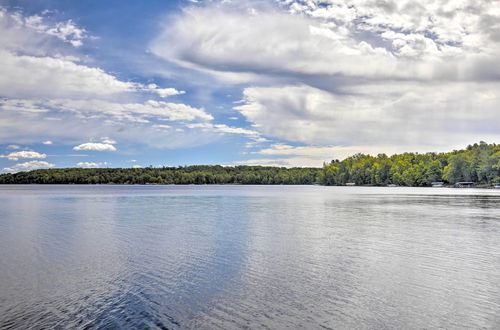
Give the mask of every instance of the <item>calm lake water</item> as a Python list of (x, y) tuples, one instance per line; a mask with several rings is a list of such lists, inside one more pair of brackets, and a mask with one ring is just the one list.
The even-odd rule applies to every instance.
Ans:
[(278, 329), (500, 329), (500, 191), (467, 189), (285, 186), (32, 186), (0, 186), (0, 329), (115, 328)]

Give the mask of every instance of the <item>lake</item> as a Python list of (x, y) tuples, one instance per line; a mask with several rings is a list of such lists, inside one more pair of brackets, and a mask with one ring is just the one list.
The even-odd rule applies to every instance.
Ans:
[(247, 328), (252, 329), (500, 329), (500, 191), (474, 189), (290, 186), (78, 186), (0, 185), (0, 329), (54, 328), (221, 329)]

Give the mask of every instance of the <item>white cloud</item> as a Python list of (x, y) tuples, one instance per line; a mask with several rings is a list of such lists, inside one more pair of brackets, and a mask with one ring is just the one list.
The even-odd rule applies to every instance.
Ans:
[(167, 130), (173, 127), (170, 125), (158, 124), (156, 124), (151, 127), (162, 130), (167, 129)]
[[(64, 43), (68, 43), (78, 47), (86, 36), (86, 31), (76, 26), (73, 21), (51, 23), (44, 17), (39, 15), (25, 16), (19, 12), (13, 12), (0, 8), (0, 31), (3, 31), (0, 35), (0, 97), (15, 98), (32, 98), (41, 97), (45, 98), (60, 97), (103, 97), (121, 93), (142, 91), (147, 87), (137, 83), (125, 82), (99, 68), (87, 66), (76, 62), (81, 62), (78, 55), (72, 48), (68, 48)], [(56, 41), (61, 40), (65, 42), (61, 44)]]
[(260, 134), (256, 131), (238, 127), (232, 127), (222, 124), (215, 124), (214, 127), (217, 132), (235, 134), (240, 134), (250, 136), (257, 136)]
[(140, 117), (149, 116), (157, 116), (167, 120), (191, 120), (198, 117), (209, 121), (212, 117), (200, 109), (196, 109), (184, 104), (167, 102), (149, 101), (144, 103), (136, 102), (125, 103), (113, 100), (124, 99), (125, 94), (128, 100), (137, 99), (143, 92), (154, 93), (163, 98), (185, 93), (174, 88), (162, 88), (155, 84), (144, 84), (123, 81), (99, 68), (77, 63), (78, 58), (71, 55), (60, 55), (66, 48), (50, 43), (53, 36), (66, 41), (78, 41), (85, 36), (85, 31), (76, 27), (72, 21), (51, 25), (45, 22), (42, 16), (25, 17), (20, 13), (12, 13), (2, 10), (0, 26), (3, 30), (0, 39), (0, 84), (1, 110), (40, 113), (51, 113), (55, 111), (73, 111), (111, 114), (124, 119), (146, 121), (142, 118), (137, 118), (130, 114), (136, 114)]
[(276, 158), (272, 159), (266, 158), (262, 158), (245, 160), (234, 162), (235, 165), (265, 166), (284, 167), (290, 168), (293, 167), (322, 167), (323, 163), (321, 160), (313, 159), (306, 157), (290, 157), (288, 158)]
[[(151, 91), (159, 95), (163, 98), (174, 95), (179, 95), (185, 93), (172, 88), (152, 88), (136, 83), (122, 81), (101, 69), (76, 63), (67, 59), (48, 56), (39, 56), (19, 55), (0, 49), (0, 96), (12, 98), (23, 97), (79, 97), (84, 96), (103, 97), (121, 93), (128, 93), (146, 91)], [(24, 79), (29, 75), (30, 79)]]
[(0, 16), (1, 24), (3, 28), (13, 28), (29, 30), (41, 34), (50, 35), (70, 44), (75, 47), (79, 47), (84, 43), (81, 41), (87, 38), (87, 31), (77, 26), (71, 19), (64, 22), (58, 22), (52, 23), (45, 17), (41, 15), (24, 16), (18, 12), (7, 12), (7, 10), (0, 8), (1, 15)]
[(109, 138), (110, 137), (103, 137), (101, 138), (102, 142), (102, 143), (109, 144), (115, 144), (118, 142), (114, 140)]
[(9, 145), (8, 144), (7, 149), (16, 150), (21, 148), (20, 146), (16, 145)]
[(499, 38), (491, 35), (500, 36), (500, 29), (493, 22), (500, 19), (500, 13), (494, 10), (496, 1), (478, 4), (471, 0), (448, 12), (431, 0), (419, 4), (403, 1), (398, 3), (386, 1), (385, 6), (376, 1), (347, 0), (342, 2), (323, 2), (311, 1), (303, 2), (283, 1), (288, 12), (264, 7), (252, 15), (248, 12), (257, 4), (242, 1), (188, 8), (168, 25), (151, 46), (152, 52), (167, 60), (189, 68), (196, 68), (225, 78), (230, 74), (239, 74), (244, 82), (248, 77), (261, 82), (264, 76), (305, 79), (324, 79), (326, 75), (334, 78), (339, 75), (360, 79), (429, 79), (466, 80), (475, 79), (488, 80), (500, 78), (500, 69), (493, 65), (500, 54)]
[(205, 123), (213, 120), (213, 116), (202, 108), (193, 107), (187, 104), (145, 99), (149, 95), (159, 99), (186, 93), (174, 88), (165, 88), (152, 83), (146, 84), (124, 81), (100, 68), (90, 66), (91, 59), (78, 53), (78, 49), (67, 44), (78, 46), (78, 42), (87, 38), (87, 32), (82, 28), (77, 27), (73, 21), (61, 22), (51, 22), (42, 15), (28, 17), (19, 12), (13, 13), (2, 9), (0, 44), (0, 139), (6, 141), (18, 141), (26, 144), (39, 143), (40, 139), (49, 139), (56, 142), (64, 139), (64, 143), (76, 145), (81, 140), (94, 140), (97, 136), (114, 137), (101, 140), (102, 144), (114, 145), (115, 138), (124, 143), (144, 144), (164, 148), (174, 148), (203, 145), (221, 137), (212, 133), (254, 134), (246, 130), (220, 125), (209, 131), (186, 130), (186, 123)]
[(33, 160), (35, 161), (24, 162), (26, 163), (20, 163), (8, 168), (4, 168), (4, 171), (9, 172), (13, 172), (26, 171), (43, 168), (50, 168), (55, 166), (55, 164), (49, 163), (45, 161), (39, 161)]
[(17, 51), (25, 51), (27, 50), (36, 51), (36, 47), (41, 52), (48, 42), (52, 46), (57, 43), (50, 42), (54, 40), (65, 43), (70, 44), (74, 47), (79, 47), (88, 36), (85, 29), (78, 27), (73, 21), (69, 20), (62, 22), (55, 22), (49, 18), (44, 14), (40, 15), (24, 16), (21, 12), (9, 11), (4, 8), (0, 8), (0, 29), (2, 33), (0, 36), (0, 43), (4, 48)]
[(132, 168), (142, 168), (142, 166), (140, 165), (133, 165)]
[(69, 112), (77, 115), (82, 118), (111, 117), (117, 120), (136, 122), (147, 122), (151, 119), (170, 121), (175, 121), (212, 120), (213, 116), (207, 113), (203, 108), (195, 108), (185, 104), (151, 100), (141, 103), (120, 103), (94, 99), (63, 99), (41, 100), (38, 101), (19, 99), (0, 100), (0, 110), (19, 112), (26, 112), (37, 113), (50, 111), (54, 114), (65, 112)]
[[(324, 161), (329, 161), (333, 159), (343, 159), (357, 153), (376, 154), (378, 151), (378, 147), (368, 146), (294, 146), (283, 144), (275, 144), (252, 153), (269, 156), (304, 156)], [(393, 146), (392, 154), (398, 151)]]
[(151, 100), (141, 103), (119, 103), (97, 100), (72, 100), (67, 99), (63, 100), (51, 100), (45, 104), (61, 111), (74, 111), (89, 115), (110, 115), (117, 119), (142, 122), (147, 122), (149, 118), (155, 118), (160, 120), (173, 121), (185, 120), (190, 121), (198, 119), (203, 120), (212, 120), (213, 117), (202, 109), (194, 108), (185, 104)]
[(85, 143), (74, 147), (73, 150), (80, 151), (114, 151), (118, 150), (111, 144), (101, 143)]
[(51, 145), (54, 143), (52, 141), (48, 140), (43, 142), (41, 142), (45, 145)]
[(0, 99), (0, 110), (5, 111), (17, 112), (32, 113), (44, 113), (49, 112), (49, 109), (44, 107), (41, 103), (32, 100), (6, 99)]
[(308, 86), (260, 87), (244, 89), (245, 103), (236, 107), (248, 120), (254, 123), (257, 130), (265, 135), (278, 137), (286, 140), (312, 144), (357, 145), (376, 145), (381, 147), (390, 145), (412, 147), (419, 149), (440, 148), (444, 145), (450, 146), (450, 142), (466, 144), (489, 137), (491, 142), (500, 138), (500, 134), (495, 126), (500, 122), (500, 83), (456, 83), (443, 86), (439, 83), (433, 84), (426, 84), (407, 82), (394, 83), (357, 85), (344, 88), (341, 94), (335, 94)]
[(203, 129), (213, 129), (213, 124), (209, 123), (195, 123), (191, 124), (187, 124), (186, 126), (187, 128), (196, 129), (196, 128)]
[(262, 166), (288, 167), (320, 167), (324, 164), (316, 160), (312, 160), (308, 158), (294, 157), (290, 158), (276, 158), (278, 159), (261, 158), (242, 160), (233, 163), (236, 165)]
[(416, 3), (412, 1), (349, 0), (343, 1), (279, 1), (279, 8), (262, 2), (237, 1), (211, 3), (189, 7), (168, 23), (151, 45), (152, 52), (168, 61), (187, 68), (199, 70), (230, 82), (251, 83), (252, 87), (244, 87), (244, 103), (234, 107), (250, 122), (257, 133), (286, 140), (318, 145), (366, 146), (379, 148), (380, 152), (391, 152), (391, 146), (415, 150), (440, 150), (481, 140), (494, 141), (500, 138), (498, 130), (500, 98), (500, 66), (495, 64), (500, 56), (500, 12), (497, 1), (483, 2), (468, 0), (454, 2), (426, 0)]
[[(69, 20), (65, 22), (59, 22), (55, 24), (55, 26), (46, 30), (46, 33), (55, 36), (60, 39), (64, 41), (68, 42), (75, 47), (79, 47), (83, 44), (82, 40), (86, 37), (87, 33), (84, 28), (82, 29), (75, 25), (72, 20)], [(34, 16), (37, 18), (40, 16)]]
[[(124, 145), (137, 145), (168, 149), (199, 146), (211, 143), (220, 138), (220, 135), (210, 131), (195, 130), (175, 131), (184, 127), (189, 120), (167, 121), (170, 128), (158, 127), (160, 120), (172, 118), (172, 116), (158, 118), (152, 115), (145, 115), (132, 113), (128, 114), (118, 112), (114, 113), (93, 111), (93, 108), (88, 111), (52, 110), (50, 116), (40, 113), (17, 111), (2, 111), (0, 106), (0, 141), (13, 141), (24, 144), (36, 144), (42, 139), (49, 139), (60, 144), (71, 145), (79, 145), (81, 141), (96, 142), (103, 142), (94, 140), (98, 137), (110, 137)], [(180, 112), (178, 118), (187, 117)], [(166, 115), (159, 109), (160, 116)], [(188, 119), (192, 118), (188, 111)], [(135, 110), (131, 107), (131, 111)]]
[(75, 165), (78, 167), (87, 168), (94, 168), (103, 167), (101, 166), (108, 164), (105, 162), (79, 162)]
[(49, 22), (42, 16), (25, 17), (21, 14), (0, 10), (0, 97), (0, 122), (0, 140), (19, 143), (64, 138), (65, 142), (75, 144), (104, 136), (100, 143), (112, 146), (115, 138), (122, 143), (131, 141), (161, 147), (175, 148), (208, 143), (225, 134), (238, 134), (248, 139), (247, 147), (256, 148), (258, 143), (268, 142), (263, 136), (315, 145), (282, 149), (275, 145), (257, 152), (263, 156), (286, 157), (278, 161), (296, 164), (317, 161), (331, 151), (342, 152), (352, 148), (390, 152), (391, 147), (418, 150), (449, 147), (481, 140), (494, 141), (498, 139), (499, 99), (500, 13), (496, 1), (399, 1), (383, 0), (307, 1), (278, 0), (278, 7), (265, 2), (233, 0), (190, 6), (167, 23), (151, 46), (152, 53), (199, 75), (199, 70), (230, 82), (252, 83), (244, 88), (244, 99), (236, 108), (250, 124), (250, 129), (213, 123), (213, 116), (204, 109), (183, 104), (145, 99), (182, 95), (184, 91), (147, 84), (129, 82), (81, 60), (77, 48), (88, 32), (71, 22)]
[(192, 124), (187, 124), (186, 127), (193, 129), (200, 129), (208, 131), (211, 131), (219, 133), (224, 133), (235, 134), (246, 135), (250, 137), (256, 137), (260, 135), (257, 131), (247, 129), (238, 127), (234, 127), (228, 126), (224, 124), (200, 123), (194, 123)]
[(161, 88), (155, 84), (149, 84), (145, 86), (145, 90), (150, 91), (156, 93), (161, 97), (164, 98), (177, 95), (185, 94), (185, 91), (180, 91), (174, 88)]
[(136, 91), (136, 84), (122, 81), (98, 68), (93, 68), (66, 60), (52, 57), (40, 57), (24, 55), (16, 55), (7, 51), (0, 50), (0, 96), (12, 98), (23, 97), (60, 97), (88, 95), (97, 96), (104, 96), (119, 93)]
[(19, 97), (36, 97), (77, 96), (87, 94), (98, 96), (108, 95), (130, 91), (138, 89), (137, 84), (121, 81), (101, 69), (75, 63), (78, 59), (72, 51), (54, 41), (59, 39), (78, 47), (86, 35), (85, 30), (79, 28), (71, 21), (51, 23), (40, 15), (24, 16), (18, 12), (9, 12), (4, 9), (0, 9), (1, 13), (0, 18), (0, 71), (0, 96), (12, 98)]
[[(121, 93), (134, 93), (151, 92), (157, 94), (161, 97), (183, 94), (185, 91), (179, 91), (174, 88), (162, 88), (154, 84), (144, 84), (123, 81), (99, 68), (77, 63), (82, 62), (73, 48), (68, 49), (64, 43), (68, 43), (78, 48), (87, 36), (85, 29), (80, 28), (71, 20), (63, 22), (50, 22), (46, 17), (39, 15), (25, 16), (20, 12), (13, 12), (0, 8), (0, 70), (0, 97), (16, 98), (35, 97), (51, 98), (56, 97), (105, 97)], [(63, 45), (54, 41), (63, 40)]]
[(40, 153), (32, 151), (20, 151), (16, 152), (12, 152), (7, 155), (4, 155), (0, 156), (2, 158), (7, 158), (10, 160), (16, 161), (20, 159), (20, 158), (35, 159), (43, 159), (47, 157), (47, 155), (45, 154)]

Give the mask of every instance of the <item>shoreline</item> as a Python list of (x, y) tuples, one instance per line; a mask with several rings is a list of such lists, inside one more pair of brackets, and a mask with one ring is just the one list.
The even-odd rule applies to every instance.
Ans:
[(89, 183), (0, 183), (0, 186), (11, 186), (32, 185), (47, 186), (51, 185), (62, 186), (70, 186), (74, 185), (83, 186), (310, 186), (333, 187), (362, 187), (385, 188), (425, 188), (440, 189), (444, 188), (461, 189), (482, 189), (493, 190), (500, 189), (493, 185), (485, 186), (486, 185), (481, 185), (470, 187), (459, 187), (452, 185), (447, 185), (438, 187), (426, 186), (404, 186), (382, 185), (333, 185), (311, 184), (265, 184), (251, 183), (247, 184), (243, 183), (199, 183), (201, 184), (193, 183), (174, 183), (170, 184), (154, 183), (146, 183), (142, 184), (132, 183), (95, 183), (97, 184)]

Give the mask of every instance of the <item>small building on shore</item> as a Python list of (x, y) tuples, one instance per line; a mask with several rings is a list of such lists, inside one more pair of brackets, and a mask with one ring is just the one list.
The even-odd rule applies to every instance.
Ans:
[(444, 187), (444, 182), (433, 182), (431, 183), (432, 187)]

